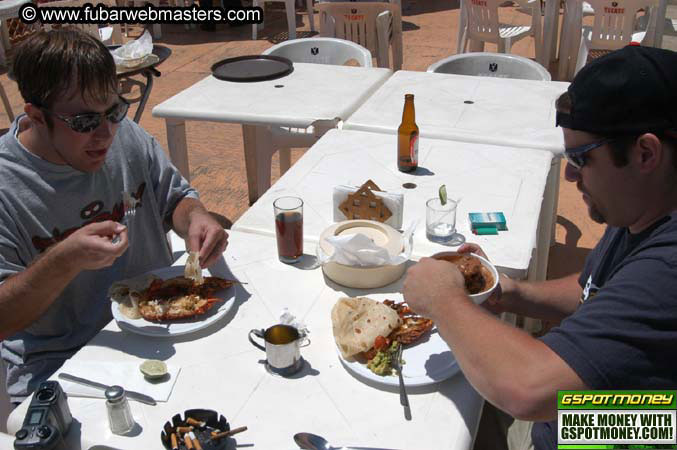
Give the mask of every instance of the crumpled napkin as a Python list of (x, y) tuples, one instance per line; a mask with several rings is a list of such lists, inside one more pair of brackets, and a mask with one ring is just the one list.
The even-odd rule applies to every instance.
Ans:
[(295, 327), (299, 332), (303, 332), (308, 335), (309, 331), (306, 324), (295, 316), (285, 307), (282, 311), (280, 315), (279, 324), (289, 325)]
[(385, 248), (375, 245), (373, 241), (368, 237), (360, 233), (329, 237), (325, 240), (334, 247), (334, 251), (333, 255), (329, 256), (318, 250), (318, 258), (323, 265), (333, 261), (343, 265), (365, 267), (374, 267), (386, 265), (398, 265), (408, 260), (411, 254), (413, 245), (413, 233), (416, 227), (416, 222), (412, 222), (403, 234), (404, 247), (402, 252), (396, 255), (390, 255)]
[(103, 390), (58, 378), (58, 374), (62, 372), (108, 385), (120, 385), (126, 390), (139, 392), (150, 396), (158, 402), (167, 402), (170, 396), (180, 371), (180, 367), (167, 365), (169, 378), (158, 382), (150, 381), (145, 379), (139, 368), (141, 362), (91, 362), (67, 360), (64, 365), (50, 378), (59, 382), (65, 392), (69, 395), (77, 397), (105, 398)]
[(112, 51), (111, 52), (116, 65), (131, 67), (141, 64), (145, 58), (152, 53), (153, 47), (152, 37), (146, 29), (140, 38), (129, 42)]

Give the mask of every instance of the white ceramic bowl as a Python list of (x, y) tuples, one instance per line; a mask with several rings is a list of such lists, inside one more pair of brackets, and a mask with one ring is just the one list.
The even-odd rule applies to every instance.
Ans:
[[(379, 222), (367, 220), (348, 220), (334, 224), (323, 231), (321, 235), (317, 251), (320, 257), (332, 255), (335, 249), (326, 241), (326, 237), (348, 234), (361, 233), (372, 239), (375, 244), (387, 249), (391, 257), (403, 252), (403, 241), (402, 236), (399, 232), (388, 225)], [(323, 273), (333, 281), (341, 285), (354, 288), (367, 289), (382, 287), (399, 279), (404, 273), (406, 266), (404, 262), (397, 265), (387, 265), (375, 267), (361, 267), (349, 266), (333, 262), (329, 262), (322, 265)]]
[(499, 282), (499, 274), (495, 266), (484, 257), (471, 253), (462, 254), (455, 252), (442, 252), (432, 256), (433, 259), (446, 260), (444, 256), (450, 256), (467, 255), (478, 259), (485, 268), (490, 272), (493, 277), (493, 282), (491, 286), (480, 293), (474, 294), (468, 294), (474, 303), (479, 305), (489, 298), (497, 287)]

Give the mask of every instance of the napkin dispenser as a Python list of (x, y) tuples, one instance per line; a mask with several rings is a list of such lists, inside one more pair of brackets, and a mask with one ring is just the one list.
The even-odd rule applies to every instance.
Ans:
[[(318, 246), (318, 258), (322, 263), (322, 268), (325, 275), (334, 282), (347, 287), (364, 289), (382, 287), (399, 279), (405, 271), (408, 255), (406, 255), (404, 238), (399, 232), (390, 226), (376, 221), (362, 220), (350, 220), (334, 224), (322, 232)], [(351, 265), (344, 264), (336, 261), (335, 254), (336, 249), (330, 241), (337, 237), (343, 237), (349, 240), (356, 234), (361, 234), (359, 238), (366, 242), (371, 242), (374, 247), (378, 247), (382, 256), (387, 252), (386, 259), (397, 263), (372, 266), (359, 266), (356, 262)], [(375, 255), (376, 260), (379, 255)]]
[[(368, 182), (360, 187), (356, 187), (344, 185), (335, 186), (333, 192), (333, 218), (335, 222), (345, 221), (352, 218), (347, 217), (341, 209), (341, 205), (352, 195), (359, 191), (362, 191), (369, 196), (373, 195), (381, 199), (383, 204), (387, 209), (390, 216), (385, 220), (381, 221), (395, 229), (402, 229), (404, 198), (403, 194), (381, 191), (378, 188), (375, 184)], [(356, 217), (353, 219), (368, 219), (368, 217)]]

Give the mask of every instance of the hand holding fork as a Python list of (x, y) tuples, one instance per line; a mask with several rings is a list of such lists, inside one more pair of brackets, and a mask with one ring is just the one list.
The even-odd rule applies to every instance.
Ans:
[[(136, 209), (137, 201), (128, 193), (122, 190), (123, 204), (123, 216), (120, 223), (126, 226), (129, 233), (130, 224), (132, 220), (136, 213)], [(116, 245), (120, 240), (120, 235), (116, 235), (111, 242)]]

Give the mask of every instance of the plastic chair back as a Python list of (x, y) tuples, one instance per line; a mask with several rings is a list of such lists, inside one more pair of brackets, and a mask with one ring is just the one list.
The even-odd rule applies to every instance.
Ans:
[(355, 60), (361, 67), (372, 67), (372, 56), (370, 51), (360, 45), (353, 42), (342, 39), (334, 38), (312, 37), (282, 42), (269, 48), (262, 54), (269, 55), (281, 56), (289, 59), (294, 62), (325, 64), (336, 65), (345, 65), (348, 61)]
[(468, 38), (481, 41), (498, 43), (499, 37), (499, 23), (498, 10), (501, 0), (463, 0), (467, 18), (467, 28)]
[(395, 70), (400, 70), (402, 62), (402, 38), (401, 5), (394, 3), (372, 2), (338, 2), (336, 3), (321, 3), (317, 5), (320, 12), (320, 35), (324, 37), (335, 37), (355, 42), (376, 54), (379, 67), (389, 67), (388, 47), (393, 46), (393, 66)]
[[(658, 0), (587, 0), (594, 11), (594, 15), (592, 31), (588, 45), (590, 49), (597, 49), (612, 50), (619, 49), (631, 42), (635, 29), (637, 12), (641, 9), (651, 9), (654, 13), (658, 5)], [(649, 19), (648, 29), (655, 30), (655, 13)]]
[(442, 73), (464, 75), (534, 80), (551, 81), (551, 75), (543, 66), (532, 60), (516, 55), (482, 52), (484, 53), (465, 53), (444, 58), (428, 67), (427, 72)]

